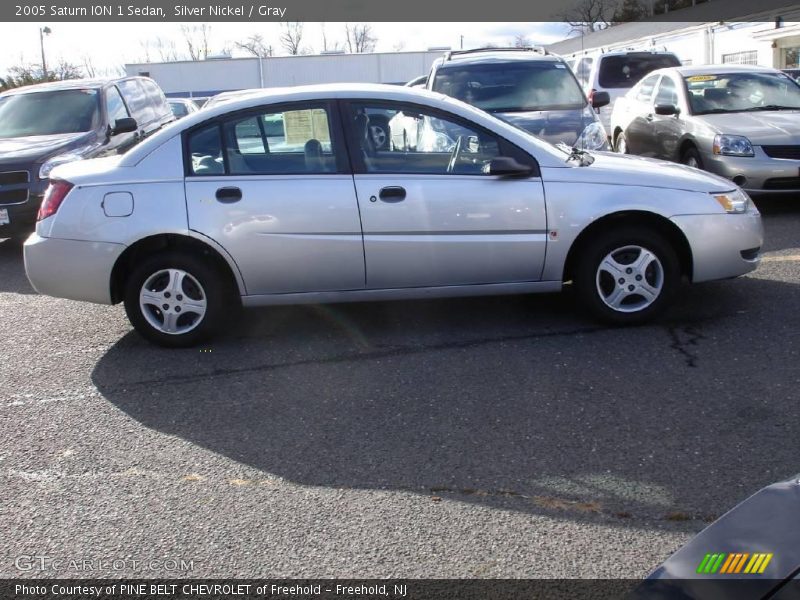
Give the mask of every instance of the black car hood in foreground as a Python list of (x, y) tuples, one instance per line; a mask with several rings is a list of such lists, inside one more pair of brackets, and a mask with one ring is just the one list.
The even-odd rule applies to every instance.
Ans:
[[(633, 598), (708, 599), (727, 598), (745, 600), (767, 598), (797, 598), (800, 591), (800, 580), (796, 578), (800, 572), (800, 474), (792, 479), (768, 486), (741, 503), (700, 533), (663, 563), (634, 591)], [(745, 573), (755, 554), (756, 563), (766, 561), (766, 555), (771, 555), (762, 573)], [(710, 570), (705, 572), (715, 554)], [(735, 554), (742, 554), (737, 562)], [(722, 573), (732, 569), (734, 573)]]
[(80, 146), (94, 138), (94, 132), (85, 132), (81, 133), (62, 134), (9, 138), (0, 138), (0, 163), (7, 162), (18, 162), (28, 159), (34, 161)]

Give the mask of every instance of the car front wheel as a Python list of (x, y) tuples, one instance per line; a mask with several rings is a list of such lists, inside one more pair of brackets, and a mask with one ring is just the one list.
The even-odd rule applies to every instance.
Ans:
[(574, 278), (574, 283), (580, 299), (594, 316), (607, 322), (624, 325), (642, 323), (655, 317), (667, 307), (679, 284), (681, 275), (679, 261), (670, 243), (656, 231), (644, 228), (632, 228), (608, 232), (596, 237), (584, 248)]
[(624, 132), (620, 132), (617, 136), (615, 141), (614, 148), (617, 153), (624, 154), (628, 154), (627, 140)]
[(183, 347), (192, 346), (208, 338), (219, 330), (224, 321), (226, 309), (235, 310), (231, 303), (231, 295), (227, 292), (224, 279), (217, 269), (189, 254), (168, 252), (148, 258), (132, 272), (126, 287), (124, 302), (127, 315), (134, 328), (149, 341), (165, 347)]

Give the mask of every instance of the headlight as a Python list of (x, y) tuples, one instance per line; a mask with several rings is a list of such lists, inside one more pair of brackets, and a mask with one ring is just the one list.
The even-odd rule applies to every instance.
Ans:
[(594, 121), (587, 126), (580, 135), (575, 145), (579, 148), (585, 150), (608, 150), (607, 135), (603, 126), (600, 122)]
[(748, 209), (751, 202), (750, 197), (742, 190), (740, 189), (735, 191), (724, 193), (712, 193), (712, 195), (716, 201), (720, 204), (727, 213), (745, 213)]
[(749, 139), (743, 136), (733, 135), (718, 135), (714, 137), (713, 148), (714, 155), (724, 155), (750, 157), (754, 156), (753, 147)]
[(84, 159), (87, 154), (97, 147), (89, 144), (88, 146), (77, 148), (63, 154), (57, 155), (50, 158), (45, 161), (40, 168), (39, 173), (39, 178), (44, 180), (49, 178), (50, 173), (55, 167), (59, 165)]

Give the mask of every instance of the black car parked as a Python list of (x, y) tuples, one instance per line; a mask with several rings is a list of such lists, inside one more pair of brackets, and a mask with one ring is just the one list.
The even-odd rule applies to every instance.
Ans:
[(50, 171), (60, 163), (121, 153), (175, 118), (161, 89), (152, 79), (141, 77), (131, 77), (116, 80), (75, 80), (40, 84), (16, 89), (0, 94), (0, 238), (27, 235), (34, 227), (37, 212), (47, 185)]

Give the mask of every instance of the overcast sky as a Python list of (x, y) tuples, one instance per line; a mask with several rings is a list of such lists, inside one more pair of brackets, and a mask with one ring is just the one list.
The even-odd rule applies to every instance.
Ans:
[[(178, 52), (185, 53), (185, 42), (178, 23), (4, 23), (0, 24), (0, 37), (3, 41), (3, 51), (0, 55), (0, 76), (14, 65), (34, 63), (40, 65), (39, 27), (50, 26), (52, 34), (44, 38), (47, 64), (54, 64), (61, 59), (80, 65), (88, 58), (100, 74), (106, 74), (126, 63), (144, 62), (147, 53), (145, 49), (150, 42), (150, 60), (159, 61), (158, 52), (152, 48), (155, 38), (173, 41)], [(510, 44), (516, 35), (525, 35), (534, 44), (545, 44), (557, 41), (567, 36), (570, 28), (562, 23), (371, 23), (377, 41), (376, 51), (409, 50), (424, 50), (430, 47), (449, 46), (457, 50), (464, 35), (464, 48), (477, 47), (491, 43), (501, 45)], [(280, 27), (278, 23), (249, 23), (211, 23), (211, 52), (216, 53), (233, 46), (232, 42), (245, 39), (258, 32), (283, 55), (279, 42)], [(320, 23), (304, 23), (303, 45), (318, 53), (322, 48), (322, 28)], [(325, 28), (328, 41), (344, 42), (344, 23), (326, 23)], [(234, 51), (233, 56), (246, 54)]]

